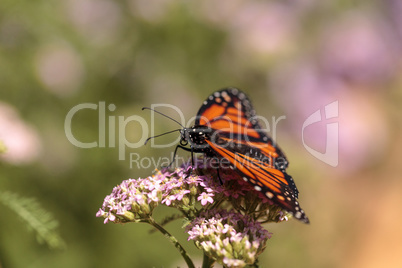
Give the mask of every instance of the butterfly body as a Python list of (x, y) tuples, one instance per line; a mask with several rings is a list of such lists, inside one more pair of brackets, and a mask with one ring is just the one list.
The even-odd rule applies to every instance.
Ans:
[(286, 173), (288, 162), (286, 157), (277, 145), (265, 132), (261, 127), (250, 102), (244, 93), (234, 87), (215, 92), (205, 100), (198, 112), (194, 127), (181, 129), (181, 148), (189, 143), (191, 152), (202, 153), (208, 156), (223, 158), (249, 183), (253, 186), (256, 191), (260, 191), (277, 205), (291, 213), (296, 218), (306, 223), (310, 222), (302, 209), (301, 209), (297, 200), (298, 196), (298, 190), (291, 176)]
[(211, 133), (213, 130), (205, 126), (196, 126), (196, 125), (190, 128), (183, 128), (180, 133), (181, 133), (181, 142), (188, 143), (190, 143), (190, 145), (194, 152), (206, 153), (209, 152), (209, 147), (206, 141), (206, 140), (210, 139)]

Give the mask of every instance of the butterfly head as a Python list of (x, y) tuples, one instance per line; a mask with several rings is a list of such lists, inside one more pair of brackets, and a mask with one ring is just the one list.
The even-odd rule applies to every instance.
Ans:
[(207, 146), (209, 145), (205, 142), (210, 138), (212, 130), (209, 128), (205, 126), (194, 126), (190, 128), (184, 128), (180, 131), (181, 137), (181, 144), (185, 144), (190, 143), (191, 147), (195, 149), (201, 149), (209, 147)]

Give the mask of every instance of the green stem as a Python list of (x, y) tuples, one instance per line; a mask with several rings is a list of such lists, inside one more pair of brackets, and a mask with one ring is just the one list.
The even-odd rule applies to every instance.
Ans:
[(195, 267), (192, 261), (185, 250), (174, 236), (173, 236), (166, 230), (160, 225), (157, 223), (151, 218), (147, 221), (147, 222), (153, 226), (162, 233), (165, 237), (169, 239), (169, 240), (179, 251), (182, 256), (187, 264), (189, 268), (195, 268)]
[(214, 263), (214, 261), (208, 257), (205, 253), (204, 251), (203, 260), (202, 268), (212, 268)]

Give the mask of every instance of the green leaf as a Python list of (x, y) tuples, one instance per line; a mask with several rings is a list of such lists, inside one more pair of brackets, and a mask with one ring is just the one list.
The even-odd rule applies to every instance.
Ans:
[(58, 222), (56, 221), (51, 213), (42, 208), (40, 204), (33, 198), (20, 197), (18, 194), (10, 192), (0, 192), (0, 203), (4, 205), (17, 214), (27, 225), (27, 227), (35, 232), (39, 243), (45, 243), (52, 249), (61, 249), (65, 247), (65, 242), (59, 235), (56, 230), (58, 226)]

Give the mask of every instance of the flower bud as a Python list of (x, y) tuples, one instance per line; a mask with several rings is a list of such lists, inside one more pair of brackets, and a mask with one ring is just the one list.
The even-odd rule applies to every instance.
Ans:
[(135, 214), (129, 211), (125, 211), (123, 215), (121, 215), (125, 220), (130, 221), (134, 221), (135, 217)]

